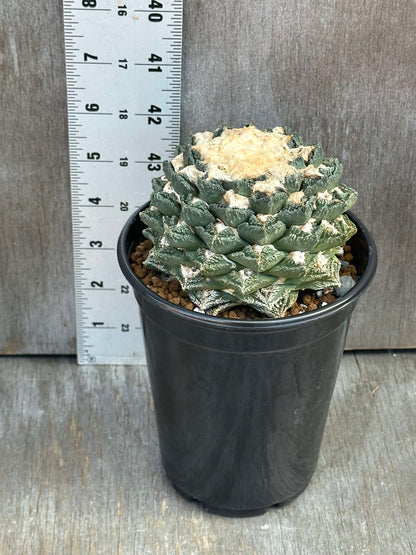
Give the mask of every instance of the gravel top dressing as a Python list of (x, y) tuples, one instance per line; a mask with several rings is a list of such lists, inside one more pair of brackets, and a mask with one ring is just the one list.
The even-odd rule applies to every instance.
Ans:
[[(188, 295), (183, 291), (178, 279), (172, 279), (158, 271), (147, 268), (144, 263), (153, 245), (150, 240), (146, 239), (138, 244), (131, 257), (131, 267), (136, 275), (148, 288), (161, 297), (173, 303), (189, 310), (202, 312), (190, 299)], [(340, 256), (341, 264), (340, 272), (341, 288), (329, 287), (319, 291), (309, 290), (300, 291), (297, 299), (285, 313), (285, 317), (291, 316), (314, 310), (330, 303), (348, 292), (352, 285), (358, 280), (356, 267), (352, 264), (354, 257), (350, 245), (346, 244), (344, 248), (344, 254)], [(270, 318), (250, 306), (240, 304), (219, 313), (218, 317), (237, 319), (265, 319)]]

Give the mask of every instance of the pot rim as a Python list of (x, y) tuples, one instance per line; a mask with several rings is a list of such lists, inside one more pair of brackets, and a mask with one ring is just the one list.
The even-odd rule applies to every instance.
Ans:
[(118, 240), (117, 249), (118, 262), (125, 277), (133, 287), (136, 294), (143, 296), (149, 302), (175, 315), (192, 321), (196, 324), (236, 331), (250, 330), (265, 331), (286, 328), (296, 328), (308, 323), (316, 322), (342, 310), (347, 304), (354, 303), (364, 292), (369, 286), (375, 274), (377, 266), (377, 248), (369, 231), (359, 218), (350, 211), (345, 212), (362, 233), (367, 244), (368, 250), (368, 261), (364, 272), (357, 283), (348, 293), (325, 306), (312, 311), (287, 317), (253, 320), (227, 319), (189, 310), (174, 304), (151, 291), (134, 273), (130, 264), (130, 256), (134, 245), (137, 241), (132, 241), (130, 235), (136, 227), (137, 231), (143, 225), (138, 214), (151, 203), (147, 202), (138, 208), (129, 218), (123, 227)]

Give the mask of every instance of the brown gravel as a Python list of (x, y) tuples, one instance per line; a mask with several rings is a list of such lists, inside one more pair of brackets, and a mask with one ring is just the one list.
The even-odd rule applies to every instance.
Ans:
[[(147, 268), (144, 264), (150, 249), (152, 248), (152, 242), (148, 238), (138, 245), (131, 257), (132, 262), (131, 266), (134, 272), (142, 281), (147, 287), (160, 296), (176, 305), (180, 305), (187, 309), (192, 310), (196, 307), (187, 294), (182, 290), (179, 282), (175, 279), (168, 281), (163, 278), (159, 272)], [(313, 310), (337, 300), (332, 288), (327, 288), (321, 297), (317, 296), (316, 291), (310, 290), (301, 291), (296, 301), (287, 311), (285, 316), (290, 316)], [(264, 319), (269, 317), (248, 306), (240, 305), (221, 312), (220, 317), (235, 319)], [(357, 282), (357, 270), (352, 263), (353, 257), (350, 245), (344, 245), (344, 254), (340, 259), (346, 261), (350, 264), (345, 267), (341, 267), (340, 276), (349, 275)]]
[(132, 263), (131, 266), (134, 272), (142, 281), (147, 287), (160, 296), (176, 305), (180, 305), (186, 309), (193, 310), (195, 306), (184, 291), (182, 291), (180, 284), (176, 279), (169, 281), (162, 278), (160, 273), (149, 269), (143, 264), (146, 259), (149, 252), (153, 245), (151, 241), (147, 239), (139, 244), (131, 256)]

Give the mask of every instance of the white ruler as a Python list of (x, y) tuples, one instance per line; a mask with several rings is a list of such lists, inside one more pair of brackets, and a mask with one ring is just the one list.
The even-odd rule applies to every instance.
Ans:
[(132, 290), (119, 269), (116, 256), (116, 243), (123, 224), (134, 210), (150, 198), (151, 178), (162, 174), (161, 162), (174, 155), (174, 148), (179, 142), (181, 66), (182, 0), (63, 0), (67, 83), (75, 277), (78, 363), (83, 364), (135, 364), (145, 362), (144, 351), (138, 308)]

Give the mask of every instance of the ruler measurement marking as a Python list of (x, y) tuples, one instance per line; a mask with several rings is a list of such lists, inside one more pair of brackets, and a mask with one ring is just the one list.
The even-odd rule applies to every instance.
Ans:
[(117, 289), (113, 288), (98, 288), (92, 287), (90, 288), (83, 288), (80, 290), (85, 291), (98, 291), (96, 292), (103, 291), (114, 291)]
[(112, 10), (108, 8), (84, 8), (82, 7), (78, 8), (73, 7), (69, 8), (64, 8), (64, 11), (65, 13), (69, 11), (88, 11), (93, 13), (94, 12), (111, 12)]
[[(162, 113), (157, 112), (154, 114), (158, 116), (169, 117), (175, 115), (174, 113)], [(149, 112), (147, 113), (136, 113), (133, 115), (138, 116), (146, 116), (151, 117), (152, 115), (153, 114)]]
[(74, 64), (81, 65), (79, 64), (86, 65), (113, 65), (113, 63), (111, 62), (91, 62), (75, 61), (71, 61), (68, 65)]
[[(131, 304), (132, 288), (122, 275), (114, 259), (117, 238), (123, 222), (150, 192), (151, 174), (147, 157), (150, 151), (157, 152), (163, 160), (174, 151), (179, 137), (182, 0), (174, 0), (165, 10), (135, 9), (127, 12), (143, 14), (140, 20), (140, 36), (137, 35), (137, 22), (132, 18), (118, 18), (117, 11), (125, 7), (114, 5), (114, 0), (100, 0), (100, 8), (76, 6), (73, 0), (63, 0), (66, 60), (68, 127), (71, 185), (78, 362), (90, 364), (113, 364), (126, 361), (137, 362), (138, 340), (136, 333), (143, 328), (137, 320), (137, 307)], [(146, 36), (153, 38), (151, 51), (158, 52), (157, 42), (166, 54), (162, 64), (145, 63), (148, 56)], [(163, 117), (163, 124), (150, 130), (145, 116)], [(147, 94), (151, 94), (151, 105), (168, 107), (157, 113), (143, 113), (148, 107)], [(131, 60), (128, 53), (134, 50), (139, 44), (139, 59)], [(139, 182), (147, 184), (148, 192), (137, 190), (139, 171)], [(111, 44), (102, 44), (101, 35), (112, 36)], [(145, 70), (158, 67), (163, 67), (163, 71), (151, 72)], [(84, 118), (85, 115), (114, 116), (98, 118)], [(146, 17), (152, 13), (163, 14), (167, 17)], [(133, 167), (137, 163), (136, 170), (131, 173), (127, 166)], [(103, 212), (88, 209), (103, 208)], [(101, 251), (98, 256), (90, 251)], [(97, 334), (93, 330), (104, 330)]]
[(107, 112), (90, 112), (86, 111), (88, 112), (73, 112), (73, 114), (80, 115), (90, 115), (94, 116), (101, 115), (113, 115), (113, 113)]
[[(166, 64), (159, 63), (158, 66), (163, 67), (174, 67), (175, 65), (176, 64), (170, 63), (164, 63)], [(153, 64), (149, 63), (134, 63), (135, 66), (144, 66), (153, 67)]]
[(98, 325), (96, 326), (85, 326), (85, 329), (87, 329), (102, 330), (107, 329), (118, 329), (114, 326), (105, 326), (96, 324)]
[[(154, 10), (153, 10), (135, 9), (134, 12), (147, 13), (154, 13)], [(177, 13), (173, 10), (167, 10), (159, 9), (158, 8), (157, 13)]]

